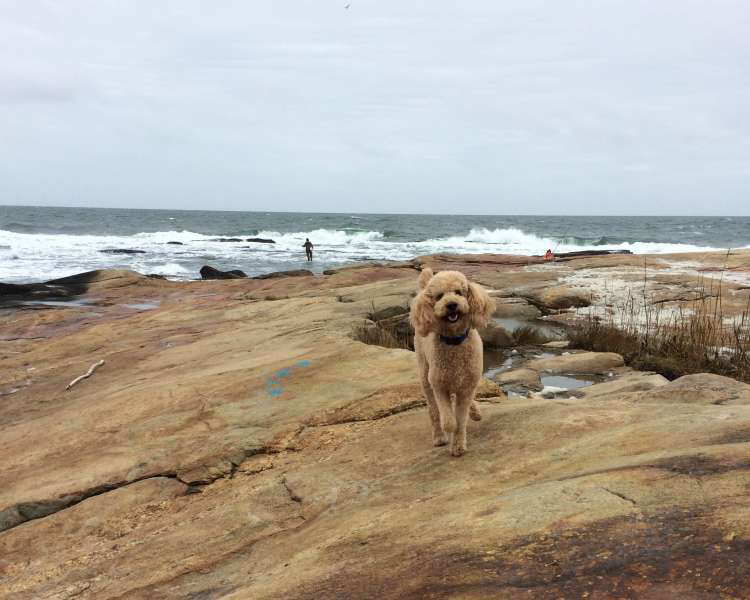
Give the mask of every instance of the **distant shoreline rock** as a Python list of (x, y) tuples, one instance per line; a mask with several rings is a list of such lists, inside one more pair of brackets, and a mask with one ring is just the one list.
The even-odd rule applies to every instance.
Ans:
[(137, 254), (144, 254), (147, 252), (143, 250), (133, 249), (125, 249), (116, 248), (112, 249), (102, 249), (98, 251), (106, 254), (124, 254), (128, 255)]
[(203, 280), (209, 280), (230, 279), (247, 278), (247, 274), (240, 270), (236, 270), (222, 271), (207, 265), (200, 268), (200, 274)]
[(251, 279), (271, 279), (287, 277), (314, 276), (313, 272), (303, 269), (298, 270), (294, 270), (275, 272), (265, 274), (256, 276)]

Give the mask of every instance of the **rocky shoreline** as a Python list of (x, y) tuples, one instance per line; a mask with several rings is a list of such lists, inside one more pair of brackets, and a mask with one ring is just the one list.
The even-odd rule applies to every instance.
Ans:
[[(174, 282), (122, 270), (98, 271), (26, 287), (0, 284), (0, 481), (0, 599), (85, 598), (611, 598), (743, 598), (750, 578), (750, 386), (719, 375), (695, 374), (674, 380), (628, 368), (618, 355), (570, 350), (563, 339), (519, 346), (514, 327), (534, 325), (560, 332), (582, 316), (615, 313), (628, 292), (645, 285), (655, 301), (671, 310), (684, 309), (706, 282), (721, 282), (725, 315), (741, 315), (750, 297), (750, 250), (729, 253), (575, 256), (551, 264), (534, 257), (487, 255), (433, 255), (405, 263), (336, 269), (322, 276), (300, 273), (258, 278)], [(356, 328), (402, 325), (420, 266), (439, 269), (458, 268), (490, 290), (498, 302), (495, 325), (484, 334), (490, 362), (481, 392), (484, 419), (473, 426), (468, 454), (457, 460), (432, 447), (411, 351), (355, 341)], [(105, 364), (68, 391), (67, 385), (101, 359)]]

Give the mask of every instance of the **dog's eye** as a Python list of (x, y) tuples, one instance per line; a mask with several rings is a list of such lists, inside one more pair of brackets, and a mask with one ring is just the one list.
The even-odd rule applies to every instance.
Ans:
[(455, 293), (460, 296), (462, 296), (462, 290), (458, 289), (460, 290), (456, 290)]
[(439, 293), (438, 295), (437, 293), (436, 300), (438, 300), (438, 301), (442, 299), (443, 295), (443, 293)]

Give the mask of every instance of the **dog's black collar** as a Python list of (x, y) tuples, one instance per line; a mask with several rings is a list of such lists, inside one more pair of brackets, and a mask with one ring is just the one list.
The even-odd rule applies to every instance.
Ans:
[(455, 337), (451, 337), (440, 335), (440, 341), (448, 345), (455, 346), (459, 345), (465, 340), (466, 340), (470, 333), (470, 329), (467, 329), (463, 334)]

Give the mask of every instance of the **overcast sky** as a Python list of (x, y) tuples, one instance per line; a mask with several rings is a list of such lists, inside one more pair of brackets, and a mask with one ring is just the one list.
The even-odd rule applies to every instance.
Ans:
[(750, 214), (750, 6), (746, 0), (420, 0), (0, 0), (0, 203), (202, 209), (525, 214)]

